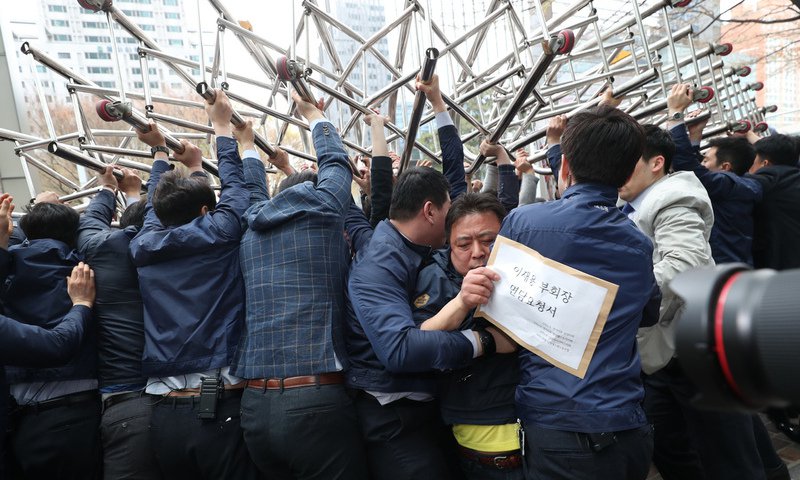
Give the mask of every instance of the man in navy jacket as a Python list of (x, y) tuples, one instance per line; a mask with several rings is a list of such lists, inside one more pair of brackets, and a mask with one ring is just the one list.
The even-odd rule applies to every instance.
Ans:
[(120, 228), (113, 228), (111, 223), (115, 214), (117, 189), (124, 194), (127, 202), (140, 197), (141, 179), (131, 169), (123, 169), (124, 177), (119, 183), (108, 166), (103, 174), (98, 175), (98, 184), (105, 188), (94, 197), (81, 217), (78, 232), (78, 249), (92, 266), (97, 279), (97, 297), (93, 314), (97, 330), (98, 380), (103, 406), (100, 429), (103, 448), (104, 478), (160, 478), (149, 439), (149, 427), (152, 400), (143, 393), (147, 378), (142, 373), (142, 356), (144, 345), (143, 311), (137, 272), (129, 257), (129, 245), (142, 226), (146, 201), (138, 200), (127, 208), (120, 217)]
[[(91, 308), (95, 297), (93, 273), (87, 265), (81, 263), (72, 269), (71, 275), (67, 280), (67, 289), (73, 306), (62, 320), (53, 323), (53, 328), (43, 328), (0, 315), (0, 479), (3, 478), (5, 458), (3, 445), (7, 423), (7, 414), (9, 393), (3, 366), (10, 365), (29, 367), (52, 367), (66, 363), (78, 352), (87, 325), (91, 318)], [(9, 257), (8, 248), (13, 226), (11, 218), (12, 199), (7, 193), (0, 197), (0, 262), (5, 263)], [(4, 282), (8, 272), (5, 268), (0, 274), (0, 283)]]
[(657, 320), (660, 297), (653, 273), (651, 243), (616, 206), (617, 191), (630, 177), (643, 151), (644, 139), (641, 127), (629, 115), (606, 105), (581, 113), (570, 119), (562, 139), (563, 154), (559, 173), (560, 200), (518, 207), (504, 221), (499, 234), (530, 247), (546, 257), (620, 286), (584, 379), (573, 376), (527, 350), (520, 352), (521, 379), (516, 395), (517, 410), (523, 423), (527, 442), (525, 460), (535, 479), (645, 479), (649, 470), (653, 438), (642, 405), (644, 390), (640, 376), (640, 362), (636, 347), (636, 333), (639, 327), (651, 325)]
[[(192, 173), (188, 176), (169, 171), (164, 139), (154, 123), (148, 133), (139, 133), (140, 139), (153, 148), (155, 159), (148, 184), (148, 202), (143, 229), (130, 243), (131, 257), (138, 270), (144, 309), (145, 339), (142, 374), (151, 376), (146, 389), (156, 403), (151, 420), (151, 439), (159, 468), (166, 478), (208, 477), (213, 478), (258, 478), (258, 473), (247, 452), (239, 424), (240, 399), (244, 382), (230, 372), (244, 322), (244, 295), (239, 259), (239, 243), (242, 232), (241, 218), (250, 200), (230, 122), (233, 109), (223, 91), (217, 89), (215, 103), (206, 107), (216, 135), (219, 174), (222, 187), (218, 203), (202, 171), (202, 155), (197, 147), (184, 141), (184, 153), (175, 155)], [(216, 408), (201, 415), (200, 388), (205, 378)]]

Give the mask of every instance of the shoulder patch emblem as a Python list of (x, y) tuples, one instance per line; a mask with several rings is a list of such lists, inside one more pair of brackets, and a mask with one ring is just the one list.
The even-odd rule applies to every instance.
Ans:
[(418, 308), (420, 308), (426, 305), (430, 299), (430, 297), (426, 292), (418, 297), (414, 300), (414, 306)]

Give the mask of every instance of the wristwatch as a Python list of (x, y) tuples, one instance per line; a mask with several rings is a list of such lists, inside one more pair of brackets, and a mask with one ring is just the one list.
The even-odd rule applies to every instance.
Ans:
[(169, 155), (169, 150), (167, 147), (160, 145), (156, 145), (158, 146), (151, 147), (151, 156), (154, 158), (157, 152), (162, 152), (168, 155)]
[(493, 336), (485, 329), (478, 329), (475, 330), (478, 334), (481, 343), (483, 354), (483, 356), (487, 356), (492, 355), (496, 353), (496, 344)]
[(670, 116), (670, 120), (675, 121), (679, 121), (684, 119), (684, 113), (682, 112), (675, 112)]

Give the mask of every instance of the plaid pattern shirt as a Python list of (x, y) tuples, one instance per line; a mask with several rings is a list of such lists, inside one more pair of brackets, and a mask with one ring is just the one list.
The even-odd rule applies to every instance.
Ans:
[(342, 143), (332, 124), (323, 120), (313, 128), (313, 139), (318, 159), (318, 182), (315, 187), (310, 181), (294, 186), (269, 199), (264, 187), (261, 200), (250, 207), (243, 217), (249, 229), (242, 238), (240, 257), (246, 292), (246, 326), (233, 367), (233, 374), (245, 378), (277, 378), (324, 373), (338, 370), (336, 360), (345, 361), (342, 333), (342, 321), (349, 251), (344, 235), (344, 215), (351, 202), (350, 186), (352, 177)]

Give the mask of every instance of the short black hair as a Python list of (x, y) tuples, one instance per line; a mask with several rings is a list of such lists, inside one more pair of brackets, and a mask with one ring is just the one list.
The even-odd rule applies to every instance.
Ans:
[(458, 220), (471, 214), (494, 213), (501, 223), (507, 212), (496, 196), (486, 193), (475, 193), (469, 192), (461, 195), (455, 200), (452, 203), (445, 220), (445, 227), (446, 237), (449, 239), (452, 227)]
[(645, 147), (642, 155), (643, 159), (648, 160), (656, 156), (660, 155), (664, 157), (664, 174), (669, 173), (676, 148), (673, 140), (671, 136), (665, 129), (653, 124), (646, 124), (642, 126), (645, 133)]
[(397, 179), (392, 194), (389, 215), (390, 219), (402, 221), (409, 220), (416, 216), (428, 200), (438, 207), (442, 207), (448, 198), (449, 183), (443, 174), (431, 168), (423, 167), (412, 167), (404, 170)]
[(291, 187), (305, 182), (310, 181), (316, 186), (318, 180), (318, 176), (316, 172), (310, 169), (309, 169), (293, 173), (282, 180), (278, 186), (278, 193), (279, 193)]
[(731, 164), (732, 170), (735, 174), (741, 176), (748, 172), (752, 165), (756, 155), (756, 151), (752, 144), (744, 137), (735, 136), (729, 137), (720, 137), (714, 138), (709, 141), (709, 147), (716, 147), (716, 157), (718, 165), (727, 162)]
[(141, 198), (139, 201), (127, 207), (124, 211), (120, 218), (120, 227), (124, 229), (131, 225), (141, 229), (144, 221), (147, 202), (146, 198)]
[(781, 165), (796, 166), (798, 163), (798, 156), (797, 145), (794, 139), (786, 135), (780, 134), (774, 134), (760, 139), (754, 145), (756, 153), (763, 160), (767, 160), (774, 165)]
[(645, 141), (643, 128), (629, 115), (608, 105), (601, 105), (595, 108), (580, 112), (570, 119), (562, 136), (562, 151), (568, 161), (571, 173), (577, 183), (595, 183), (620, 188), (627, 182), (642, 154)]
[(20, 220), (19, 225), (29, 240), (46, 239), (53, 239), (64, 243), (74, 249), (77, 242), (77, 234), (80, 218), (79, 214), (72, 208), (66, 205), (51, 203), (37, 203), (31, 207), (26, 215)]
[(177, 226), (186, 224), (197, 218), (202, 207), (206, 206), (210, 211), (216, 207), (216, 197), (206, 178), (198, 176), (188, 176), (179, 170), (172, 170), (162, 175), (152, 197), (152, 203), (154, 210), (163, 226)]

